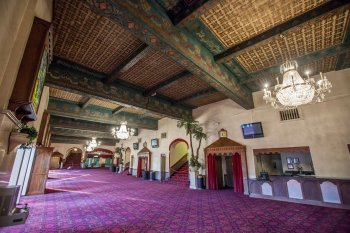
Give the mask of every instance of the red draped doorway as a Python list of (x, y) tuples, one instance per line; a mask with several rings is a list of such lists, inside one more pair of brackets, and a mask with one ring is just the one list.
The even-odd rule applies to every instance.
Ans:
[[(207, 183), (207, 189), (219, 189), (223, 187), (223, 182), (227, 182), (228, 178), (232, 180), (233, 178), (233, 186), (234, 192), (243, 193), (248, 194), (247, 171), (245, 151), (245, 146), (227, 138), (227, 131), (223, 129), (219, 132), (220, 137), (219, 139), (207, 147), (205, 148), (205, 152)], [(226, 166), (223, 170), (224, 164), (226, 160)], [(229, 175), (231, 177), (226, 177)]]

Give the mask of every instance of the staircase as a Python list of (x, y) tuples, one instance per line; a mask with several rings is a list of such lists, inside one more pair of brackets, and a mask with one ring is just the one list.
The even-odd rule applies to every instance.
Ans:
[(188, 187), (189, 185), (189, 175), (188, 162), (186, 162), (186, 163), (182, 165), (179, 169), (180, 170), (175, 171), (168, 181), (168, 183), (183, 186)]

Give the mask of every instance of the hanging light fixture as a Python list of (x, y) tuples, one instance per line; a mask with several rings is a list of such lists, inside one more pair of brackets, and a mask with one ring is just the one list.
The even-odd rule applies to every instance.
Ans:
[(112, 132), (111, 132), (114, 137), (114, 138), (118, 139), (125, 140), (134, 135), (135, 131), (135, 129), (129, 128), (127, 128), (127, 121), (122, 121), (120, 127), (116, 126), (117, 127), (112, 128)]
[(332, 85), (327, 79), (327, 78), (320, 73), (321, 79), (316, 83), (314, 79), (309, 77), (309, 72), (306, 73), (308, 79), (303, 79), (299, 74), (297, 70), (298, 66), (297, 61), (288, 61), (280, 66), (280, 71), (283, 76), (283, 81), (281, 85), (277, 76), (277, 85), (275, 86), (273, 91), (268, 90), (267, 84), (265, 85), (263, 99), (268, 103), (275, 108), (285, 109), (289, 109), (297, 107), (304, 104), (308, 104), (312, 102), (323, 102), (326, 93), (330, 93)]
[(96, 139), (97, 139), (96, 137), (92, 137), (92, 140), (91, 141), (87, 141), (87, 143), (85, 147), (83, 148), (87, 151), (90, 152), (94, 150), (97, 146), (101, 145), (101, 142), (99, 141), (98, 143)]

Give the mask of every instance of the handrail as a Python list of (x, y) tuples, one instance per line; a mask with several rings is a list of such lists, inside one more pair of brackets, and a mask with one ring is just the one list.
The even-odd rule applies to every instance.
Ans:
[(170, 167), (170, 176), (172, 176), (175, 172), (179, 172), (178, 169), (182, 167), (188, 160), (188, 154), (186, 153), (183, 157), (178, 160), (174, 165)]

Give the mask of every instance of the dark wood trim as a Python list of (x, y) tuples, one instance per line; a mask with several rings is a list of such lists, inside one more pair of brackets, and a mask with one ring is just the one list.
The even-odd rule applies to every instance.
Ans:
[(227, 62), (231, 60), (239, 54), (251, 47), (270, 39), (278, 35), (282, 34), (291, 29), (306, 22), (314, 19), (328, 12), (336, 9), (350, 3), (347, 1), (336, 0), (332, 0), (300, 15), (270, 29), (243, 42), (228, 49), (222, 53), (214, 56), (215, 61), (218, 63), (223, 63)]
[(125, 107), (123, 106), (119, 106), (113, 110), (112, 113), (114, 115), (120, 113), (118, 112), (122, 112)]
[(83, 103), (80, 103), (81, 108), (84, 109), (91, 103), (92, 99), (93, 98), (88, 97), (84, 97), (83, 101), (81, 102)]
[(147, 54), (151, 49), (148, 45), (144, 43), (115, 69), (110, 75), (110, 76), (106, 78), (104, 82), (108, 84), (109, 84), (117, 80), (121, 74), (127, 71), (131, 68), (140, 60), (146, 56)]
[(144, 96), (148, 97), (153, 95), (156, 94), (157, 91), (161, 89), (169, 86), (183, 78), (185, 78), (191, 75), (191, 73), (186, 70), (182, 72), (171, 77), (170, 78), (163, 81), (144, 91), (143, 94)]
[(32, 103), (32, 99), (34, 92), (38, 71), (39, 71), (46, 40), (47, 40), (47, 36), (51, 23), (48, 22), (39, 18), (35, 17), (26, 45), (25, 49), (18, 72), (16, 81), (9, 102), (8, 109), (15, 112), (17, 118), (25, 122), (32, 121), (36, 120), (36, 112)]
[(44, 145), (44, 147), (47, 140), (47, 134), (49, 126), (50, 116), (50, 114), (46, 111), (44, 111), (42, 118), (38, 135), (37, 141), (37, 145)]
[(301, 152), (310, 153), (310, 150), (308, 146), (303, 146), (299, 147), (294, 147), (276, 148), (271, 148), (253, 149), (253, 151), (254, 155), (265, 154), (273, 154), (280, 153), (278, 154), (285, 152)]

